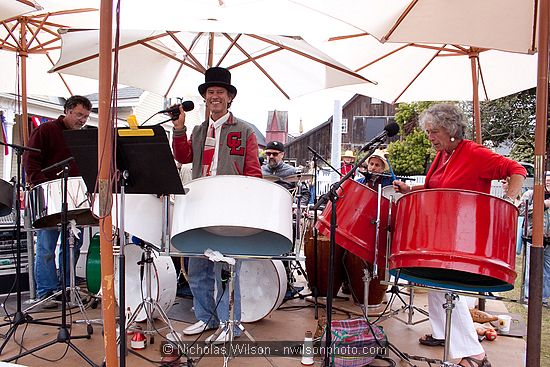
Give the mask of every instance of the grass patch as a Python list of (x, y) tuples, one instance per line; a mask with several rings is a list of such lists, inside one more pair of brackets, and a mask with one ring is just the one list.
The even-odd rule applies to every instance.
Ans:
[[(550, 366), (550, 309), (543, 307), (542, 308), (541, 344), (541, 366)], [(521, 257), (518, 256), (516, 260), (516, 268), (518, 275), (515, 284), (515, 288), (510, 291), (502, 293), (502, 296), (513, 299), (519, 299), (521, 282), (520, 276), (522, 271)], [(519, 304), (509, 302), (505, 304), (509, 312), (521, 315), (527, 323), (528, 316), (526, 307), (520, 304)]]

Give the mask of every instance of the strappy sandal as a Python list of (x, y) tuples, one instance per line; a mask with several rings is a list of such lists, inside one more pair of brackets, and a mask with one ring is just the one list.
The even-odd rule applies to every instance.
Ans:
[(482, 360), (477, 359), (470, 357), (466, 357), (462, 358), (461, 363), (464, 361), (469, 363), (468, 364), (468, 365), (464, 367), (491, 367), (491, 363), (488, 360), (486, 355)]
[(440, 339), (432, 338), (434, 337), (430, 334), (426, 334), (423, 338), (419, 338), (419, 343), (423, 345), (430, 346), (444, 346), (445, 342), (445, 340), (444, 339)]

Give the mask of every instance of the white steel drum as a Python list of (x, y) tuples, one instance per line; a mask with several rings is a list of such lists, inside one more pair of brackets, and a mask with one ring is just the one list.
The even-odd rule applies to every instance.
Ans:
[[(126, 310), (133, 314), (136, 309), (143, 299), (146, 294), (145, 264), (142, 268), (138, 263), (144, 258), (144, 251), (138, 245), (126, 245), (124, 250), (125, 258), (125, 302)], [(151, 268), (151, 298), (157, 301), (164, 311), (168, 311), (175, 301), (177, 288), (177, 277), (175, 268), (170, 256), (159, 256), (153, 251), (153, 262)], [(119, 267), (118, 262), (115, 262), (115, 297), (118, 304), (119, 302)], [(139, 322), (146, 320), (146, 311), (142, 308), (135, 320)], [(159, 313), (157, 309), (153, 313), (154, 318), (159, 317)]]
[(243, 260), (240, 270), (241, 314), (241, 321), (249, 323), (258, 321), (269, 315), (273, 311), (277, 309), (282, 303), (287, 289), (287, 278), (285, 269), (281, 260)]
[(225, 255), (257, 255), (276, 256), (289, 252), (292, 247), (292, 197), (288, 191), (279, 185), (265, 180), (251, 177), (231, 175), (198, 178), (183, 185), (190, 190), (186, 195), (177, 195), (174, 208), (171, 243), (180, 252), (202, 254), (208, 248), (219, 251)]
[[(61, 223), (61, 213), (63, 192), (62, 191), (62, 179), (56, 179), (35, 186), (29, 193), (29, 201), (32, 223), (34, 228), (44, 228), (55, 227)], [(84, 181), (81, 177), (68, 177), (67, 188), (68, 219), (76, 221), (77, 225), (98, 225), (98, 220), (94, 216), (91, 210), (90, 201)]]

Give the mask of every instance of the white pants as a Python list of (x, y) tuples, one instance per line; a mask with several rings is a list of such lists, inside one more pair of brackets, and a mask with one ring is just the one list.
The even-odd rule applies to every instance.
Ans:
[[(479, 341), (465, 297), (459, 296), (458, 300), (454, 302), (455, 306), (452, 311), (451, 322), (451, 339), (449, 347), (449, 359), (455, 359), (482, 354), (484, 350)], [(445, 320), (446, 314), (443, 306), (446, 302), (444, 293), (428, 291), (429, 311), (429, 317), (432, 328), (432, 336), (437, 339), (445, 339)]]

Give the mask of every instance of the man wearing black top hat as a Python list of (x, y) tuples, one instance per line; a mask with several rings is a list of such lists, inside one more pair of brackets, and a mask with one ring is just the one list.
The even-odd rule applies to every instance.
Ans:
[[(238, 91), (231, 83), (231, 74), (226, 68), (214, 67), (205, 71), (205, 82), (198, 87), (199, 93), (205, 100), (210, 117), (201, 124), (195, 127), (189, 139), (186, 134), (185, 113), (180, 105), (178, 118), (174, 120), (174, 129), (173, 150), (176, 160), (181, 163), (192, 163), (192, 178), (220, 175), (244, 175), (262, 178), (258, 157), (258, 149), (257, 140), (252, 127), (246, 122), (235, 117), (228, 110)], [(198, 322), (184, 329), (183, 333), (187, 335), (199, 334), (205, 330), (216, 328), (220, 322), (228, 321), (228, 292), (223, 290), (221, 279), (222, 265), (201, 257), (191, 257), (189, 261), (189, 283), (193, 296), (194, 311)], [(236, 321), (240, 320), (240, 289), (237, 275), (234, 284), (235, 296), (234, 313)], [(207, 342), (221, 343), (229, 338), (224, 330), (214, 341), (207, 338)], [(218, 297), (224, 296), (218, 301), (213, 298), (214, 283), (216, 285)], [(235, 271), (238, 275), (241, 261), (237, 261)], [(240, 336), (240, 329), (235, 328), (235, 336)]]

